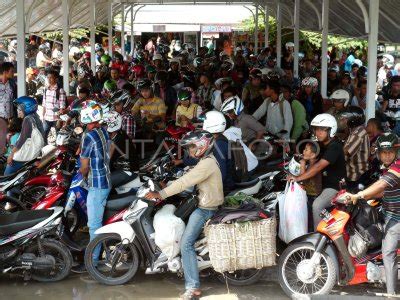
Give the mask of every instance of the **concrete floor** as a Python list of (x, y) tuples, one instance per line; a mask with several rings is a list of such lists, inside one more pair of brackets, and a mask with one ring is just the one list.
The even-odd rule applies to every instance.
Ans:
[[(62, 300), (117, 300), (140, 299), (150, 300), (155, 299), (178, 299), (179, 294), (183, 293), (183, 279), (178, 278), (173, 274), (144, 275), (141, 272), (133, 281), (125, 285), (112, 287), (101, 285), (91, 279), (88, 274), (81, 275), (71, 274), (67, 279), (57, 283), (45, 284), (31, 281), (25, 282), (19, 278), (12, 278), (5, 276), (0, 276), (0, 300), (17, 300), (51, 299)], [(276, 270), (272, 268), (266, 272), (265, 278), (255, 285), (243, 287), (236, 287), (223, 285), (216, 278), (208, 278), (202, 279), (203, 297), (200, 299), (209, 300), (230, 300), (241, 299), (246, 300), (269, 299), (288, 299), (281, 289), (276, 279)], [(363, 299), (372, 298), (372, 292), (378, 293), (384, 290), (380, 287), (375, 287), (371, 285), (362, 285), (351, 287), (335, 287), (331, 296), (312, 297), (312, 299), (339, 299), (343, 300), (348, 299)]]

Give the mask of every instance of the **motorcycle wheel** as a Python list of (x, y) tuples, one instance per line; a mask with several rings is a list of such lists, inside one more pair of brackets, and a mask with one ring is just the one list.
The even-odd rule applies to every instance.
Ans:
[(34, 204), (41, 200), (46, 194), (47, 193), (46, 188), (45, 186), (28, 186), (21, 191), (20, 200), (21, 202), (25, 203), (26, 208), (30, 210)]
[(225, 272), (222, 274), (218, 274), (218, 278), (221, 283), (225, 283), (230, 284), (236, 286), (245, 286), (254, 284), (260, 280), (263, 276), (265, 273), (265, 269), (248, 269), (246, 270), (240, 270), (233, 272)]
[[(85, 265), (88, 272), (96, 281), (106, 285), (121, 285), (126, 283), (132, 279), (138, 270), (139, 264), (139, 253), (134, 244), (122, 245), (120, 235), (113, 233), (109, 233), (107, 234), (101, 234), (95, 237), (89, 244), (86, 249), (85, 256)], [(99, 260), (96, 265), (93, 260), (93, 253), (97, 246), (101, 247)]]
[(0, 215), (9, 214), (18, 211), (25, 210), (26, 208), (22, 202), (17, 199), (11, 197), (7, 197), (7, 196), (1, 201), (0, 202)]
[[(41, 240), (42, 249), (43, 251), (42, 255), (48, 255), (52, 256), (55, 260), (55, 266), (50, 270), (46, 269), (44, 270), (33, 270), (31, 275), (34, 280), (41, 282), (54, 282), (62, 280), (67, 277), (70, 273), (73, 261), (72, 256), (69, 250), (60, 242), (53, 239), (46, 238)], [(33, 245), (29, 246), (25, 252), (32, 253), (39, 257), (40, 250), (38, 249), (38, 245), (36, 241)]]
[[(336, 274), (336, 267), (331, 257), (329, 257), (326, 253), (322, 253), (319, 265), (313, 271), (308, 262), (314, 253), (315, 249), (313, 245), (308, 243), (296, 243), (285, 249), (279, 259), (278, 272), (279, 283), (286, 294), (290, 297), (295, 294), (308, 295), (316, 294), (321, 295), (329, 294), (337, 281)], [(310, 274), (306, 274), (311, 270)]]

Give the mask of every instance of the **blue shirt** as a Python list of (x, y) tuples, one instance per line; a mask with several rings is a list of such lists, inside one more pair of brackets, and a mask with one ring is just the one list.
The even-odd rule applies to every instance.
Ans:
[(104, 128), (97, 128), (92, 130), (85, 133), (82, 144), (81, 158), (88, 158), (90, 161), (90, 167), (88, 181), (88, 186), (97, 188), (102, 189), (107, 189), (111, 188), (110, 173), (109, 163), (110, 159), (109, 156), (110, 140), (109, 136), (107, 132)]

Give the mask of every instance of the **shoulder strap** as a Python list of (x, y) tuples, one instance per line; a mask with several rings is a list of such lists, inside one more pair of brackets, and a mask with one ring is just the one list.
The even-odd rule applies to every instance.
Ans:
[(279, 107), (282, 119), (283, 119), (283, 124), (285, 125), (284, 110), (284, 100), (280, 101), (279, 102)]

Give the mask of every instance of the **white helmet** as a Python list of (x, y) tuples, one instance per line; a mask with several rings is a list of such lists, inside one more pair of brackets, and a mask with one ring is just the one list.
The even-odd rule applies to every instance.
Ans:
[(301, 172), (301, 166), (299, 162), (298, 163), (294, 157), (290, 160), (288, 167), (288, 170), (291, 175), (295, 176), (299, 176)]
[(309, 86), (313, 88), (314, 89), (316, 89), (318, 86), (318, 80), (316, 78), (312, 77), (307, 77), (303, 79), (301, 83), (301, 86)]
[(288, 42), (285, 44), (285, 48), (288, 49), (290, 47), (294, 47), (295, 46), (293, 42)]
[(363, 66), (363, 64), (361, 60), (359, 59), (355, 59), (353, 63), (353, 64), (357, 64), (359, 67)]
[(225, 117), (221, 112), (217, 111), (210, 111), (205, 114), (205, 119), (203, 125), (203, 130), (207, 131), (211, 133), (221, 133), (225, 131), (226, 127), (226, 121)]
[(349, 94), (346, 90), (340, 89), (338, 89), (331, 94), (330, 99), (333, 100), (342, 100), (344, 103), (345, 108), (348, 104), (350, 99), (350, 95)]
[(122, 117), (118, 112), (114, 111), (110, 111), (104, 115), (104, 121), (107, 125), (107, 131), (111, 133), (120, 130), (122, 126)]
[(162, 55), (157, 53), (153, 55), (153, 60), (152, 58), (153, 61), (158, 60), (162, 60)]
[(80, 113), (80, 120), (82, 124), (89, 124), (95, 122), (100, 122), (103, 118), (103, 111), (101, 107), (97, 102), (92, 100), (87, 100), (89, 101), (85, 101), (82, 105), (82, 109)]
[(220, 111), (224, 113), (227, 113), (232, 110), (233, 110), (236, 116), (240, 115), (244, 108), (244, 105), (242, 100), (237, 96), (232, 96), (225, 100), (222, 105)]
[(335, 135), (337, 131), (337, 127), (338, 128), (336, 119), (331, 115), (326, 113), (324, 113), (316, 116), (315, 116), (311, 122), (311, 127), (321, 127), (330, 128), (330, 136), (332, 139)]

